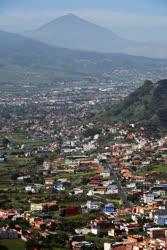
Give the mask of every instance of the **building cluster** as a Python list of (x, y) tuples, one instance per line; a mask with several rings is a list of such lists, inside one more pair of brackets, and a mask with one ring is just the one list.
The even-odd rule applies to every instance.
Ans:
[[(2, 118), (0, 122), (0, 168), (2, 179), (0, 186), (0, 239), (20, 239), (26, 242), (31, 241), (37, 241), (39, 245), (36, 249), (50, 249), (44, 247), (51, 242), (54, 246), (66, 249), (70, 248), (74, 250), (84, 249), (125, 250), (167, 250), (167, 137), (156, 138), (147, 134), (147, 129), (134, 124), (117, 124), (109, 125), (98, 123), (91, 117), (98, 115), (104, 105), (109, 102), (119, 100), (129, 94), (124, 90), (120, 91), (121, 85), (118, 89), (111, 87), (101, 88), (92, 87), (86, 88), (66, 87), (61, 91), (51, 91), (27, 98), (15, 98), (11, 100), (1, 100), (2, 110)], [(7, 108), (9, 115), (3, 112)]]

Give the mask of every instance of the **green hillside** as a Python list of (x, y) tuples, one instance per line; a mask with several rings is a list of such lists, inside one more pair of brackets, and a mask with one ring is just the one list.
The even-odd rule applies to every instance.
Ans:
[(162, 130), (167, 130), (167, 80), (162, 80), (154, 84), (150, 81), (145, 81), (144, 85), (139, 88), (131, 94), (123, 101), (118, 105), (111, 110), (107, 111), (104, 116), (108, 121), (116, 121), (129, 122), (133, 122), (152, 127), (156, 127)]

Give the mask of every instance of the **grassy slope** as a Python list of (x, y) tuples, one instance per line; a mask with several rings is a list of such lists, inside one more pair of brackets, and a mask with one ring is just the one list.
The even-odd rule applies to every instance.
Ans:
[(124, 101), (120, 103), (114, 108), (107, 111), (103, 114), (103, 120), (110, 122), (115, 121), (130, 122), (134, 122), (154, 128), (155, 127), (165, 130), (167, 126), (167, 80), (162, 80), (155, 84), (149, 81), (146, 81), (143, 86), (139, 88), (127, 97)]
[(0, 250), (4, 250), (2, 249), (7, 250), (25, 250), (25, 242), (21, 240), (0, 240)]
[(160, 165), (155, 165), (143, 168), (139, 174), (139, 175), (144, 176), (147, 174), (154, 172), (156, 172), (158, 174), (162, 173), (166, 173), (167, 171), (167, 166), (166, 164), (162, 164)]

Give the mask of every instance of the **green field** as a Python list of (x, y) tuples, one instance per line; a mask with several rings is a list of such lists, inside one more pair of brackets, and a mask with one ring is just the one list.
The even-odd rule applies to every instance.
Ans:
[(25, 250), (25, 242), (21, 240), (0, 240), (0, 250)]
[(53, 250), (65, 250), (65, 248), (55, 248), (57, 247), (53, 248)]
[(148, 167), (144, 167), (139, 173), (139, 175), (144, 176), (147, 174), (151, 173), (152, 172), (156, 172), (158, 174), (165, 173), (163, 174), (167, 173), (167, 164), (163, 164), (159, 165), (153, 165)]

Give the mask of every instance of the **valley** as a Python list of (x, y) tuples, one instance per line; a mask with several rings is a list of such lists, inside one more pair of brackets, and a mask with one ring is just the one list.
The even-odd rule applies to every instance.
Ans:
[[(167, 47), (164, 40), (166, 24), (165, 1), (134, 1), (129, 0), (105, 1), (92, 0), (76, 1), (28, 0), (16, 1), (0, 0), (0, 7), (0, 73), (0, 250), (167, 250)], [(122, 28), (126, 38), (116, 33)], [(146, 41), (146, 37), (154, 37), (156, 41)], [(72, 9), (77, 15), (66, 13)], [(115, 32), (111, 31), (115, 22)], [(161, 9), (165, 16), (159, 14)], [(25, 27), (33, 27), (27, 31)], [(132, 29), (134, 34), (128, 35)]]

